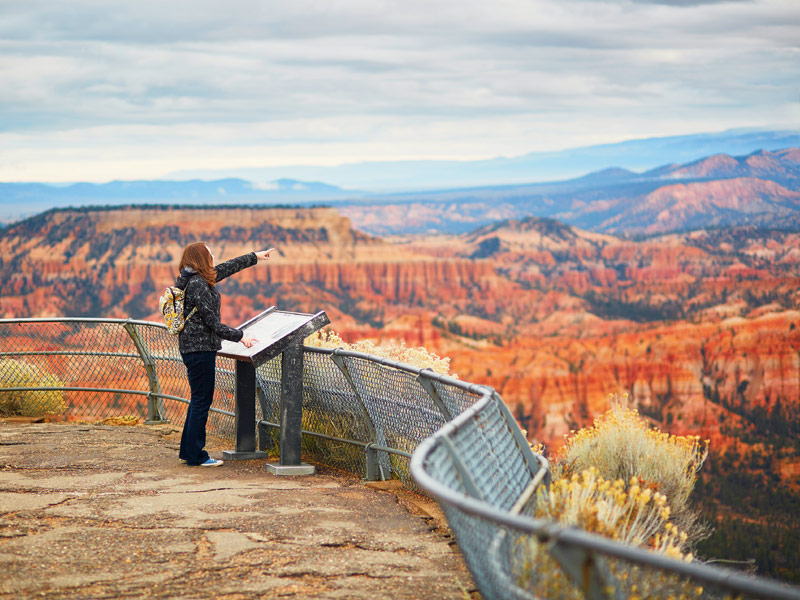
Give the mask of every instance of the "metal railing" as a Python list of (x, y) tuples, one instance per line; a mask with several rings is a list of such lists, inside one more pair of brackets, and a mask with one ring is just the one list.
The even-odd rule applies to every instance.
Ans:
[(547, 463), (519, 440), (522, 434), (499, 396), (491, 393), (420, 444), (412, 456), (411, 473), (423, 490), (435, 498), (442, 507), (467, 564), (485, 599), (586, 598), (594, 599), (653, 598), (727, 598), (800, 599), (800, 590), (767, 579), (751, 577), (729, 570), (700, 563), (677, 560), (554, 522), (528, 516), (536, 499), (536, 488), (549, 483)]
[[(420, 489), (439, 501), (484, 598), (622, 598), (635, 594), (648, 597), (739, 597), (800, 599), (796, 589), (703, 564), (677, 561), (571, 528), (525, 516), (539, 486), (550, 484), (547, 460), (532, 452), (521, 430), (500, 398), (489, 388), (362, 353), (305, 347), (303, 382), (303, 451), (318, 461), (372, 479), (400, 478), (405, 486)], [(150, 423), (182, 423), (190, 391), (175, 339), (162, 324), (126, 319), (54, 318), (50, 319), (0, 319), (0, 394), (30, 394), (28, 402), (53, 401), (53, 393), (69, 419), (138, 415)], [(264, 450), (274, 441), (279, 425), (281, 362), (279, 357), (257, 367), (259, 447)], [(209, 419), (209, 434), (234, 439), (234, 360), (218, 357), (214, 404)]]
[[(65, 417), (97, 419), (104, 416), (137, 415), (149, 423), (170, 422), (181, 426), (185, 415), (180, 403), (188, 403), (189, 387), (175, 337), (169, 334), (164, 324), (127, 319), (69, 318), (42, 318), (34, 319), (0, 319), (0, 393), (34, 392), (29, 401), (36, 402), (36, 393), (62, 393)], [(486, 388), (392, 361), (356, 352), (305, 347), (303, 377), (303, 450), (321, 462), (374, 480), (398, 478), (409, 488), (417, 487), (407, 470), (411, 454), (419, 443), (490, 391)], [(262, 451), (272, 445), (279, 429), (281, 364), (279, 356), (256, 369), (259, 446)], [(235, 366), (233, 359), (218, 357), (214, 400), (208, 424), (208, 434), (234, 439)], [(3, 361), (23, 361), (27, 368), (1, 365)], [(43, 386), (31, 382), (31, 378), (49, 378)], [(33, 368), (33, 375), (23, 376)]]

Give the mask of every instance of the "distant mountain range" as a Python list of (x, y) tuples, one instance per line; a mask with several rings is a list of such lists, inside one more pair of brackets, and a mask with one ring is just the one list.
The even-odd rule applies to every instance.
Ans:
[(268, 205), (325, 202), (362, 194), (358, 192), (350, 192), (325, 183), (300, 181), (285, 178), (265, 183), (254, 183), (240, 179), (229, 178), (210, 181), (195, 180), (183, 181), (114, 181), (103, 184), (81, 183), (60, 186), (37, 183), (0, 183), (0, 222), (12, 222), (52, 208), (91, 206), (115, 206), (133, 204), (221, 205), (240, 204), (264, 204)]
[(715, 155), (685, 164), (670, 164), (642, 173), (616, 168), (604, 170), (571, 180), (538, 184), (481, 187), (429, 192), (388, 195), (368, 198), (341, 208), (357, 228), (378, 235), (420, 233), (462, 233), (499, 220), (534, 216), (554, 219), (588, 230), (619, 235), (637, 235), (725, 226), (752, 225), (769, 228), (800, 229), (800, 148), (788, 148), (777, 152), (759, 151), (745, 156)]
[(771, 151), (800, 146), (800, 130), (788, 131), (739, 129), (716, 133), (706, 133), (642, 139), (548, 152), (536, 152), (516, 157), (499, 157), (486, 160), (463, 161), (449, 160), (382, 161), (345, 164), (334, 166), (303, 166), (180, 171), (169, 175), (177, 179), (218, 179), (224, 177), (236, 177), (251, 181), (270, 181), (284, 177), (307, 181), (322, 181), (347, 189), (359, 189), (383, 193), (387, 192), (540, 182), (571, 178), (610, 167), (618, 167), (638, 171), (649, 170), (668, 163), (685, 163), (720, 153), (737, 156), (749, 154), (760, 149)]
[[(0, 183), (0, 223), (14, 222), (52, 208), (154, 204), (186, 205), (280, 205), (334, 204), (353, 219), (354, 225), (374, 234), (437, 232), (459, 233), (501, 219), (534, 216), (553, 218), (586, 229), (624, 234), (746, 223), (795, 227), (800, 224), (798, 195), (800, 132), (760, 131), (659, 138), (506, 159), (465, 162), (422, 161), (407, 163), (368, 163), (330, 168), (324, 172), (336, 179), (350, 168), (363, 187), (350, 190), (321, 180), (278, 178), (273, 180), (230, 178), (209, 180), (117, 181), (101, 184), (50, 185), (39, 183)], [(555, 180), (554, 174), (599, 164), (601, 169), (574, 179)], [(405, 192), (376, 193), (370, 184), (387, 187), (402, 170)], [(475, 179), (501, 181), (504, 185), (468, 186)], [(697, 155), (699, 151), (725, 147), (727, 152)], [(551, 176), (547, 183), (532, 183), (545, 172)], [(443, 182), (456, 181), (460, 186), (442, 189)], [(429, 191), (419, 191), (428, 182), (436, 182)], [(647, 164), (648, 168), (641, 172), (631, 170)], [(292, 172), (300, 166), (281, 169)], [(688, 155), (692, 160), (679, 162)]]

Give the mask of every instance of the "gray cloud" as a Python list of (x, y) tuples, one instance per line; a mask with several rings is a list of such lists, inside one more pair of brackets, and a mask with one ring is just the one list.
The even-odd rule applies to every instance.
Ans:
[[(219, 160), (303, 158), (328, 147), (331, 161), (340, 156), (368, 158), (379, 155), (476, 155), (537, 150), (536, 144), (559, 143), (563, 146), (637, 136), (754, 125), (772, 119), (785, 122), (800, 118), (796, 91), (800, 80), (797, 34), (800, 13), (794, 0), (738, 1), (734, 2), (642, 0), (559, 2), (555, 0), (442, 1), (438, 2), (353, 0), (337, 3), (186, 0), (110, 3), (105, 0), (0, 2), (0, 145), (0, 162), (33, 165), (38, 156), (52, 156), (52, 162), (71, 150), (92, 157), (95, 148), (124, 148), (170, 146), (172, 156), (190, 156), (208, 139), (203, 151)], [(0, 168), (0, 180), (14, 176)]]

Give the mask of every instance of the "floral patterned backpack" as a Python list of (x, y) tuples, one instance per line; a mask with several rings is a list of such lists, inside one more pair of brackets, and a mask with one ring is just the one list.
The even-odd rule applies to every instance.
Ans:
[(197, 307), (193, 308), (189, 315), (184, 318), (184, 290), (174, 286), (166, 287), (164, 294), (159, 298), (159, 306), (165, 320), (168, 330), (171, 334), (178, 335), (184, 327), (186, 322), (196, 311)]

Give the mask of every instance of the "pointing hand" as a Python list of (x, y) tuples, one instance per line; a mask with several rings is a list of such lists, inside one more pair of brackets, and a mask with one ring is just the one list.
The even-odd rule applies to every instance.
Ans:
[(255, 254), (258, 260), (268, 260), (270, 257), (270, 253), (274, 252), (277, 250), (274, 248), (269, 248), (271, 249), (260, 251), (256, 251)]

